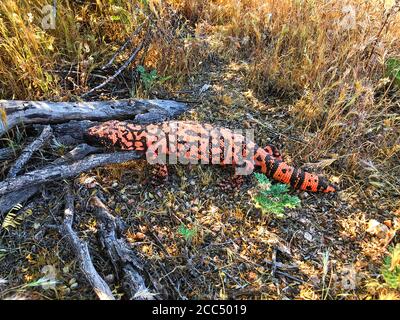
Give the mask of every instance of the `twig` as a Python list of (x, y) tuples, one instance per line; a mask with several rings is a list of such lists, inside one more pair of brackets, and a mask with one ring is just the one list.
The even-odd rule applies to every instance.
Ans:
[(35, 151), (39, 150), (50, 138), (52, 135), (52, 128), (48, 124), (43, 130), (39, 137), (26, 147), (22, 152), (20, 156), (16, 161), (9, 171), (7, 178), (12, 178), (16, 177), (18, 173), (22, 170), (23, 166), (27, 163)]
[(291, 275), (285, 272), (278, 270), (275, 272), (280, 275), (288, 278), (295, 281), (300, 283), (304, 283), (305, 281), (297, 277)]
[(87, 280), (93, 288), (100, 300), (115, 300), (111, 290), (105, 281), (101, 277), (96, 270), (92, 262), (87, 243), (80, 240), (76, 233), (74, 231), (72, 227), (74, 212), (74, 198), (70, 189), (66, 196), (66, 207), (64, 213), (64, 221), (60, 227), (60, 231), (63, 236), (65, 236), (76, 255), (79, 262), (80, 268)]
[(277, 250), (278, 249), (274, 248), (272, 254), (272, 262), (271, 275), (274, 279), (277, 269), (276, 260), (277, 254)]
[(400, 9), (400, 0), (395, 0), (395, 2), (388, 12), (387, 12), (384, 20), (379, 31), (375, 38), (375, 40), (373, 44), (369, 55), (367, 59), (368, 63), (370, 62), (371, 58), (375, 51), (375, 49), (381, 36), (384, 29), (388, 24), (389, 22), (389, 18), (394, 14), (392, 13), (397, 14), (395, 13), (396, 9), (398, 12)]
[(89, 92), (84, 93), (81, 97), (86, 97), (92, 93), (102, 88), (112, 81), (122, 73), (132, 62), (143, 47), (145, 43), (148, 39), (150, 37), (146, 37), (127, 60), (113, 75), (107, 78), (104, 82), (88, 91)]
[(139, 34), (147, 20), (147, 18), (134, 32), (126, 41), (117, 51), (112, 57), (107, 64), (106, 64), (100, 69), (104, 70), (112, 66), (112, 64), (118, 55), (126, 49), (132, 42), (133, 38)]
[(99, 166), (126, 162), (132, 160), (139, 159), (141, 155), (133, 151), (131, 152), (119, 152), (108, 154), (93, 155), (69, 165), (50, 165), (42, 169), (39, 169), (11, 179), (7, 179), (0, 183), (0, 195), (2, 195), (13, 192), (20, 189), (35, 185), (51, 182), (62, 179), (70, 178)]

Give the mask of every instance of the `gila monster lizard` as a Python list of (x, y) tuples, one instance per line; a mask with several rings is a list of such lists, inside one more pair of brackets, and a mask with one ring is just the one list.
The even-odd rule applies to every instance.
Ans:
[(99, 144), (110, 148), (124, 150), (133, 150), (145, 153), (149, 162), (155, 161), (161, 153), (165, 156), (162, 161), (166, 164), (167, 156), (170, 164), (174, 154), (175, 160), (178, 156), (180, 163), (194, 163), (192, 161), (215, 164), (233, 164), (236, 168), (245, 166), (249, 170), (257, 169), (269, 177), (279, 182), (290, 185), (295, 189), (313, 192), (322, 192), (327, 193), (334, 192), (339, 189), (322, 177), (293, 167), (284, 162), (275, 147), (269, 145), (265, 149), (258, 147), (253, 141), (247, 141), (246, 137), (226, 128), (220, 128), (207, 124), (201, 124), (189, 121), (172, 121), (159, 124), (139, 125), (121, 121), (112, 120), (90, 128), (85, 132), (85, 140), (89, 143)]

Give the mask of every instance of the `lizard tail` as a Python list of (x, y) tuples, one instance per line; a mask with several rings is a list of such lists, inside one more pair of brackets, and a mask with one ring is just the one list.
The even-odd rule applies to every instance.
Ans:
[[(339, 191), (338, 187), (331, 183), (325, 178), (316, 174), (310, 173), (303, 170), (292, 167), (285, 162), (274, 158), (266, 153), (264, 154), (262, 149), (257, 151), (258, 155), (255, 159), (255, 163), (261, 168), (261, 172), (273, 179), (279, 182), (290, 185), (295, 189), (311, 192), (317, 192), (330, 193)], [(263, 157), (260, 157), (260, 153), (262, 153)]]

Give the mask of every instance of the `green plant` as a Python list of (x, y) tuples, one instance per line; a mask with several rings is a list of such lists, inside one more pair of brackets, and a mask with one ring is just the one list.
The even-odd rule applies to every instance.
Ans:
[(153, 87), (155, 83), (163, 83), (171, 78), (171, 76), (164, 77), (160, 77), (155, 69), (151, 70), (150, 72), (146, 71), (145, 67), (141, 65), (139, 65), (136, 69), (140, 76), (140, 80), (142, 84), (143, 84), (146, 91), (148, 91)]
[(389, 249), (390, 254), (384, 258), (383, 266), (382, 267), (381, 272), (385, 281), (390, 288), (396, 289), (400, 289), (400, 242), (396, 246)]
[(386, 73), (389, 78), (393, 80), (393, 83), (397, 85), (398, 86), (400, 86), (400, 60), (395, 58), (389, 58), (386, 62)]
[(294, 208), (300, 205), (300, 199), (296, 196), (292, 196), (288, 194), (289, 188), (286, 184), (272, 184), (268, 178), (264, 175), (259, 173), (254, 173), (255, 177), (257, 180), (259, 189), (257, 193), (253, 198), (256, 206), (261, 209), (263, 213), (271, 213), (275, 215), (279, 218), (283, 218), (284, 216), (285, 208)]
[(186, 241), (191, 241), (192, 239), (195, 235), (197, 231), (196, 229), (191, 229), (187, 228), (184, 224), (181, 224), (177, 231)]

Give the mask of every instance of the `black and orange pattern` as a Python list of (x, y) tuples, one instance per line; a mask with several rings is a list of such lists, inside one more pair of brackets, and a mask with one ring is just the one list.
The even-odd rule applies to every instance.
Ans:
[(112, 120), (89, 129), (85, 135), (86, 140), (90, 143), (100, 144), (112, 149), (131, 150), (146, 153), (147, 159), (150, 162), (162, 159), (161, 163), (176, 163), (178, 157), (180, 163), (194, 163), (229, 164), (249, 170), (257, 169), (269, 177), (281, 183), (289, 184), (295, 189), (313, 192), (321, 192), (328, 193), (337, 191), (337, 187), (331, 184), (323, 177), (294, 168), (283, 161), (280, 153), (275, 147), (270, 145), (264, 148), (259, 147), (244, 136), (226, 128), (220, 128), (210, 125), (187, 121), (173, 121), (144, 126), (121, 121)]

